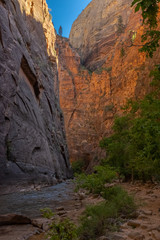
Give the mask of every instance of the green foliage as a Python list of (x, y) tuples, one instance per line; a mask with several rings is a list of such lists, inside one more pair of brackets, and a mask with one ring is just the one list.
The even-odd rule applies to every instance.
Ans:
[(60, 36), (62, 36), (63, 30), (62, 31), (62, 26), (60, 26), (58, 32)]
[(74, 225), (69, 219), (66, 219), (62, 220), (57, 223), (54, 222), (50, 225), (50, 229), (47, 235), (48, 239), (51, 240), (74, 240), (78, 239), (77, 236), (77, 229), (76, 225)]
[(126, 193), (128, 192), (126, 192), (119, 187), (114, 187), (109, 190), (105, 190), (109, 192), (106, 195), (107, 197), (107, 201), (100, 203), (97, 205), (87, 207), (81, 219), (81, 224), (78, 230), (79, 235), (81, 240), (90, 240), (90, 239), (94, 240), (105, 233), (107, 229), (110, 231), (118, 229), (121, 215), (125, 215), (126, 219), (129, 215), (131, 213), (136, 209), (133, 198)]
[[(147, 54), (147, 56), (152, 57), (153, 57), (153, 52), (156, 51), (156, 50), (159, 46), (160, 35), (160, 31), (154, 30), (149, 30), (145, 32), (146, 33), (142, 35), (142, 42), (146, 42), (144, 45), (140, 50), (142, 52), (146, 52)], [(147, 42), (146, 43), (147, 40), (149, 37), (150, 41)]]
[(83, 172), (85, 167), (85, 162), (82, 160), (78, 160), (73, 162), (72, 163), (72, 169), (74, 174), (79, 174)]
[(160, 1), (160, 0), (135, 0), (132, 2), (132, 6), (136, 5), (135, 12), (139, 11), (141, 8), (142, 12), (143, 22), (149, 26), (149, 28), (153, 28), (157, 27), (157, 19), (158, 11), (159, 9), (158, 4)]
[(144, 99), (137, 101), (129, 101), (125, 108), (125, 115), (121, 117), (117, 117), (114, 122), (114, 134), (108, 138), (104, 138), (100, 143), (100, 146), (105, 149), (107, 154), (106, 163), (117, 168), (120, 174), (124, 175), (127, 178), (136, 178), (141, 179), (145, 181), (147, 180), (158, 179), (160, 174), (160, 132), (160, 101), (159, 97), (160, 87), (160, 75), (159, 66), (158, 65), (154, 71), (151, 74), (154, 78), (152, 82), (154, 89), (151, 93), (145, 96)]
[(160, 1), (160, 0), (135, 0), (132, 2), (132, 6), (136, 5), (135, 10), (135, 12), (139, 11), (141, 9), (142, 12), (143, 22), (147, 27), (147, 28), (146, 32), (142, 35), (142, 42), (145, 42), (144, 46), (139, 50), (147, 53), (147, 56), (151, 57), (153, 56), (153, 52), (156, 51), (157, 47), (159, 47), (160, 33), (160, 31), (157, 30), (157, 17), (159, 9), (158, 4)]
[(83, 188), (89, 191), (90, 193), (99, 194), (104, 191), (104, 184), (108, 182), (109, 183), (114, 179), (116, 178), (116, 172), (110, 167), (106, 165), (107, 166), (96, 166), (94, 169), (94, 173), (93, 173), (89, 175), (84, 174), (78, 175), (76, 181), (77, 185), (76, 190)]
[(41, 212), (44, 218), (46, 218), (51, 219), (54, 215), (54, 214), (50, 208), (43, 208), (45, 209), (40, 209)]
[(132, 35), (131, 40), (133, 44), (135, 40), (137, 35), (137, 32), (133, 31), (132, 30)]

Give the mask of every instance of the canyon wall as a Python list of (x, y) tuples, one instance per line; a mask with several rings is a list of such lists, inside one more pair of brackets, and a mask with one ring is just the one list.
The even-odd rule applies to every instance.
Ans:
[(59, 103), (59, 87), (57, 69), (57, 59), (55, 49), (55, 44), (56, 36), (47, 5), (45, 0), (0, 0), (0, 184), (14, 184), (15, 181), (20, 183), (27, 182), (39, 183), (40, 182), (51, 184), (59, 180), (65, 179), (71, 176), (71, 172), (65, 134), (63, 115)]
[(59, 56), (60, 99), (61, 106), (64, 112), (66, 131), (71, 161), (82, 159), (89, 163), (95, 164), (99, 159), (104, 157), (105, 153), (98, 147), (100, 139), (111, 134), (113, 122), (116, 115), (121, 115), (123, 106), (129, 98), (135, 99), (143, 97), (150, 89), (150, 83), (151, 79), (148, 75), (155, 64), (159, 64), (160, 58), (160, 51), (158, 48), (152, 59), (146, 58), (145, 54), (138, 51), (141, 44), (141, 39), (144, 29), (140, 12), (135, 14), (134, 9), (130, 7), (132, 1), (99, 0), (93, 0), (77, 19), (73, 24), (71, 31), (69, 40), (59, 37), (57, 40), (57, 52)]
[(116, 33), (120, 32), (118, 21), (120, 17), (125, 28), (128, 23), (130, 15), (132, 10), (130, 8), (132, 0), (101, 0), (103, 1), (92, 0), (92, 1), (79, 16), (75, 21), (72, 26), (71, 32), (69, 37), (71, 45), (78, 51), (81, 57), (83, 64), (93, 70), (95, 69), (107, 60), (109, 52), (114, 51), (115, 44), (117, 39), (117, 35)]

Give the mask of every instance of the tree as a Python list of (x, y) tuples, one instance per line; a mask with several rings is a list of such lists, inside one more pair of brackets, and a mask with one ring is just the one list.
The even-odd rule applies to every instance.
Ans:
[[(129, 177), (133, 179), (136, 178), (144, 180), (160, 180), (160, 144), (159, 146), (160, 138), (160, 65), (157, 65), (155, 69), (150, 73), (153, 78), (152, 83), (153, 88), (149, 94), (148, 94), (142, 99), (135, 101), (130, 100), (124, 109), (125, 111), (123, 116), (115, 119), (113, 127), (114, 133), (112, 136), (102, 139), (100, 146), (106, 150), (107, 156), (105, 162), (117, 168), (120, 174), (124, 175), (126, 179)], [(143, 23), (146, 27), (145, 31), (142, 37), (142, 42), (145, 42), (143, 46), (140, 50), (146, 52), (149, 57), (153, 57), (153, 53), (159, 46), (160, 36), (160, 32), (157, 28), (158, 26), (157, 21), (158, 11), (159, 9), (158, 4), (160, 0), (133, 0), (132, 6), (136, 5), (135, 10), (136, 12), (140, 10), (142, 11)]]
[(59, 30), (58, 32), (61, 37), (62, 35), (62, 31), (63, 33), (62, 29), (62, 25), (61, 27), (60, 25)]
[(160, 33), (159, 29), (158, 31), (157, 28), (157, 19), (159, 7), (158, 4), (160, 1), (160, 0), (135, 0), (132, 2), (132, 6), (136, 5), (135, 10), (135, 12), (139, 11), (141, 8), (143, 20), (143, 24), (146, 25), (146, 29), (143, 35), (142, 36), (142, 42), (146, 42), (140, 50), (142, 52), (146, 52), (147, 54), (147, 56), (151, 57), (153, 56), (153, 52), (156, 51), (157, 47), (159, 47)]
[(124, 109), (124, 115), (115, 119), (113, 127), (114, 134), (107, 138), (103, 138), (100, 143), (101, 147), (106, 150), (106, 158), (104, 162), (112, 166), (117, 168), (119, 174), (125, 176), (126, 180), (130, 178), (132, 179), (142, 179), (143, 181), (150, 180), (160, 180), (160, 143), (160, 101), (159, 97), (160, 93), (160, 72), (157, 66), (151, 73), (152, 78), (153, 76), (152, 86), (154, 86), (153, 90), (142, 99), (136, 101), (130, 100), (127, 104)]

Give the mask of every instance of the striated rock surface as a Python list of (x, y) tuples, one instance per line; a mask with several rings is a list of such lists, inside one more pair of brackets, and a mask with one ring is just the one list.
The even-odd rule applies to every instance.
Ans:
[(132, 11), (130, 7), (133, 0), (103, 0), (99, 1), (97, 0), (93, 0), (83, 11), (75, 21), (72, 26), (69, 38), (72, 45), (75, 49), (77, 49), (81, 57), (83, 64), (93, 70), (98, 66), (102, 65), (108, 58), (108, 53), (114, 50), (115, 43), (119, 34), (122, 32), (128, 23), (131, 12)]
[[(146, 92), (150, 91), (150, 83), (151, 79), (148, 75), (155, 64), (159, 64), (160, 58), (160, 52), (159, 48), (152, 59), (147, 59), (145, 55), (137, 50), (141, 44), (141, 36), (144, 30), (141, 19), (141, 13), (134, 13), (134, 9), (130, 8), (130, 1), (101, 1), (93, 0), (77, 19), (73, 25), (70, 36), (70, 42), (63, 38), (59, 38), (58, 43), (57, 52), (59, 56), (60, 99), (60, 102), (64, 113), (69, 149), (72, 161), (80, 159), (84, 159), (88, 162), (96, 162), (98, 158), (103, 158), (104, 154), (98, 146), (100, 140), (105, 136), (109, 136), (112, 132), (112, 124), (116, 115), (121, 115), (122, 111), (121, 107), (126, 103), (127, 99), (132, 98), (134, 99), (143, 97)], [(95, 18), (105, 9), (103, 4), (107, 2), (109, 4), (105, 14), (103, 15), (106, 23), (108, 21), (107, 29), (111, 29), (109, 32), (109, 43), (106, 37), (107, 32), (97, 28), (97, 37), (104, 39), (104, 45), (100, 46), (95, 56), (94, 50), (98, 45), (98, 41), (92, 41), (93, 34), (88, 30), (96, 27), (90, 19), (91, 13), (87, 15), (87, 12), (92, 12), (92, 5), (97, 7), (97, 12), (94, 6)], [(123, 31), (117, 32), (117, 17), (121, 15), (126, 28), (123, 27)], [(88, 45), (82, 45), (86, 43), (80, 36), (81, 30), (83, 28), (84, 35), (88, 41)], [(116, 14), (111, 17), (109, 13), (113, 11), (113, 2)], [(88, 58), (90, 49), (92, 53), (92, 58)], [(83, 15), (87, 16), (82, 21)], [(110, 42), (112, 42), (112, 46), (110, 49)], [(90, 71), (85, 67), (90, 67)], [(90, 59), (85, 62), (86, 58)], [(78, 54), (76, 48), (78, 49), (79, 55)], [(81, 61), (85, 66), (80, 63)]]
[[(101, 101), (101, 87), (105, 87), (94, 83), (95, 78), (88, 71), (84, 66), (80, 64), (80, 57), (76, 51), (72, 49), (68, 40), (61, 37), (57, 37), (57, 52), (59, 59), (59, 66), (58, 68), (60, 84), (60, 103), (63, 110), (64, 114), (66, 133), (70, 156), (70, 160), (72, 161), (80, 159), (84, 159), (89, 163), (93, 156), (97, 157), (97, 147), (99, 139), (99, 136), (101, 136), (104, 128), (101, 123), (103, 118), (99, 115), (97, 115), (97, 111), (101, 112), (99, 101)], [(101, 81), (102, 76), (97, 77), (97, 81)]]
[(52, 183), (59, 179), (64, 179), (71, 176), (64, 126), (63, 115), (59, 105), (59, 97), (56, 54), (54, 45), (56, 37), (54, 28), (52, 24), (46, 1), (42, 0), (0, 0), (0, 184), (15, 184), (15, 181), (21, 184), (26, 181), (35, 182)]

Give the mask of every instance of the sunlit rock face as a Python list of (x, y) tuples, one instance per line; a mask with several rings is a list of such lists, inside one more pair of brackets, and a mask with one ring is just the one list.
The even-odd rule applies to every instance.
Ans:
[[(60, 90), (60, 100), (61, 106), (64, 112), (65, 121), (69, 150), (72, 161), (82, 159), (93, 164), (99, 159), (104, 157), (104, 154), (99, 147), (99, 142), (103, 137), (108, 136), (112, 133), (112, 127), (115, 116), (122, 114), (122, 108), (126, 102), (130, 98), (134, 99), (143, 97), (145, 93), (149, 91), (151, 78), (149, 76), (150, 71), (155, 64), (159, 64), (160, 58), (160, 52), (159, 48), (152, 59), (146, 58), (145, 54), (138, 51), (141, 41), (141, 37), (144, 31), (142, 23), (142, 18), (140, 12), (135, 14), (133, 9), (130, 7), (131, 1), (97, 0), (93, 0), (73, 24), (70, 36), (70, 41), (60, 38), (58, 42), (59, 68)], [(120, 25), (124, 27), (119, 30), (119, 24), (118, 16), (122, 16), (123, 21)], [(89, 71), (86, 67), (90, 67)]]
[(61, 180), (71, 176), (69, 160), (64, 127), (63, 115), (59, 105), (59, 90), (57, 72), (57, 62), (55, 48), (55, 42), (56, 36), (47, 5), (45, 0), (0, 0), (0, 183), (10, 184), (17, 180), (20, 183), (30, 180), (37, 183), (41, 182), (49, 184), (54, 183), (57, 179)]
[(83, 64), (93, 70), (94, 69), (102, 64), (107, 58), (110, 51), (114, 49), (114, 46), (117, 39), (117, 32), (119, 32), (119, 28), (118, 19), (121, 18), (124, 26), (127, 26), (131, 12), (131, 8), (130, 8), (132, 0), (93, 0), (84, 10), (79, 16), (73, 24), (71, 30), (69, 39), (73, 47), (77, 49), (81, 57)]

